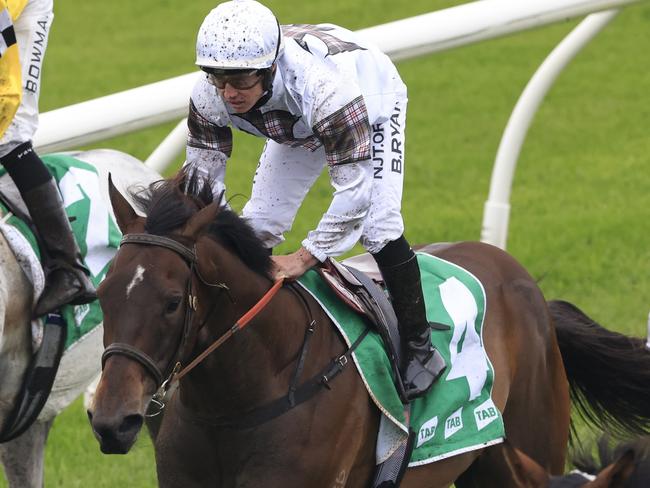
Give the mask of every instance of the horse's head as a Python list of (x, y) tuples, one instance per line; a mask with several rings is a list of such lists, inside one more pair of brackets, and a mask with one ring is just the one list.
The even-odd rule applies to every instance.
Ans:
[[(125, 237), (106, 277), (97, 291), (104, 316), (104, 343), (106, 350), (102, 358), (103, 372), (89, 417), (103, 453), (126, 453), (134, 442), (143, 422), (151, 397), (184, 354), (192, 337), (191, 323), (193, 313), (191, 291), (194, 269), (197, 263), (194, 248), (199, 238), (220, 211), (219, 202), (206, 203), (199, 198), (192, 198), (181, 191), (182, 179), (160, 181), (151, 186), (147, 197), (134, 197), (154, 211), (153, 220), (140, 217), (109, 180), (110, 197), (118, 225)], [(164, 236), (149, 233), (152, 228), (168, 235)]]

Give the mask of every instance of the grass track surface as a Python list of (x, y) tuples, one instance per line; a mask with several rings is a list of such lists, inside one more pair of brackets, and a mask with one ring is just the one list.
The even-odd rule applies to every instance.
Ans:
[[(650, 49), (650, 5), (646, 2), (627, 8), (583, 50), (559, 78), (537, 114), (520, 156), (513, 192), (508, 249), (538, 280), (548, 298), (562, 298), (577, 304), (601, 324), (627, 334), (643, 336), (650, 302), (650, 249), (647, 244), (650, 201), (650, 135), (650, 71), (647, 66)], [(407, 236), (412, 243), (478, 239), (492, 167), (499, 141), (514, 104), (530, 77), (552, 48), (577, 24), (577, 20), (400, 63), (398, 67), (409, 88), (406, 177), (403, 207)], [(204, 0), (115, 0), (108, 2), (55, 0), (55, 18), (45, 62), (41, 109), (45, 111), (193, 71), (195, 37), (202, 19), (217, 3)], [(155, 487), (154, 465), (150, 443), (144, 434), (129, 456), (101, 456), (79, 401), (56, 420), (47, 446), (46, 487)], [(433, 0), (352, 2), (340, 0), (302, 2), (274, 0), (267, 2), (282, 22), (331, 22), (358, 29), (463, 3)], [(234, 208), (243, 208), (262, 141), (237, 132), (227, 181)], [(327, 180), (321, 177), (307, 199), (281, 252), (295, 249), (328, 205), (331, 193)], [(92, 146), (122, 149), (144, 160), (175, 124), (166, 125)]]

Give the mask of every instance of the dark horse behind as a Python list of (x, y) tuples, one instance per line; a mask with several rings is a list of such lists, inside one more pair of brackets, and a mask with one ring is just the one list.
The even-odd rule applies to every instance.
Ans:
[(598, 440), (597, 447), (599, 461), (595, 460), (593, 455), (594, 445), (583, 446), (572, 458), (570, 462), (575, 468), (568, 474), (560, 476), (554, 476), (525, 454), (505, 441), (500, 447), (511, 465), (513, 478), (517, 479), (522, 487), (531, 488), (647, 488), (650, 484), (650, 437), (642, 437), (625, 441), (611, 446), (610, 436), (604, 435)]
[[(137, 197), (148, 218), (141, 218), (115, 189), (110, 193), (118, 224), (129, 240), (118, 252), (98, 292), (104, 313), (104, 356), (103, 373), (89, 417), (103, 453), (125, 453), (132, 447), (154, 394), (177, 362), (185, 366), (218, 339), (220, 345), (185, 376), (167, 405), (155, 442), (158, 482), (165, 487), (369, 487), (375, 467), (375, 446), (380, 415), (355, 368), (348, 368), (308, 400), (252, 428), (236, 428), (237, 418), (285, 396), (298, 370), (300, 386), (348, 349), (315, 300), (291, 286), (283, 286), (241, 331), (239, 319), (256, 305), (272, 286), (270, 256), (245, 221), (213, 199), (206, 184), (181, 174), (175, 179), (158, 182)], [(483, 341), (496, 373), (492, 398), (502, 413), (509, 442), (553, 474), (563, 473), (570, 426), (570, 397), (597, 426), (643, 434), (650, 414), (650, 355), (644, 350), (643, 341), (605, 330), (567, 302), (547, 303), (534, 279), (512, 257), (495, 247), (480, 243), (466, 242), (421, 249), (466, 268), (484, 284), (487, 302)], [(517, 486), (502, 450), (494, 446), (408, 469), (401, 486), (408, 488), (427, 487)], [(309, 327), (313, 330), (307, 356), (301, 353)]]

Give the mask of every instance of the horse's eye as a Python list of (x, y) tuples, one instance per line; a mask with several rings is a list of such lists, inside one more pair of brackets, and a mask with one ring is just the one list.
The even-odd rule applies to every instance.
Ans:
[(165, 311), (165, 313), (170, 314), (176, 311), (178, 308), (181, 302), (181, 297), (175, 297), (168, 302)]

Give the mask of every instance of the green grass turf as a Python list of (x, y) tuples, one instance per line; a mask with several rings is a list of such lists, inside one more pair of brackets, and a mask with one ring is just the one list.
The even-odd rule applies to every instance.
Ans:
[[(508, 250), (537, 278), (547, 297), (569, 299), (606, 327), (642, 337), (650, 304), (650, 256), (645, 225), (650, 206), (650, 176), (648, 169), (650, 110), (647, 53), (650, 42), (650, 7), (647, 2), (627, 8), (576, 57), (551, 90), (535, 119), (522, 150), (513, 188)], [(494, 158), (503, 129), (521, 91), (543, 59), (578, 22), (572, 21), (399, 63), (398, 67), (409, 88), (406, 177), (403, 207), (407, 236), (412, 243), (478, 239)], [(116, 0), (109, 2), (56, 0), (55, 19), (45, 63), (41, 110), (48, 110), (193, 71), (194, 39), (203, 17), (215, 5), (212, 1)], [(144, 434), (129, 456), (102, 456), (94, 439), (79, 401), (57, 418), (48, 443), (46, 461), (46, 487), (155, 486), (151, 445)], [(283, 22), (332, 22), (357, 29), (446, 7), (463, 2), (428, 0), (389, 2), (384, 0), (299, 2), (274, 0), (267, 3)], [(227, 181), (234, 208), (243, 208), (262, 141), (237, 133)], [(325, 178), (321, 177), (299, 213), (293, 230), (279, 251), (291, 251), (316, 224), (332, 193)], [(144, 159), (175, 124), (166, 125), (93, 145), (120, 149)]]

